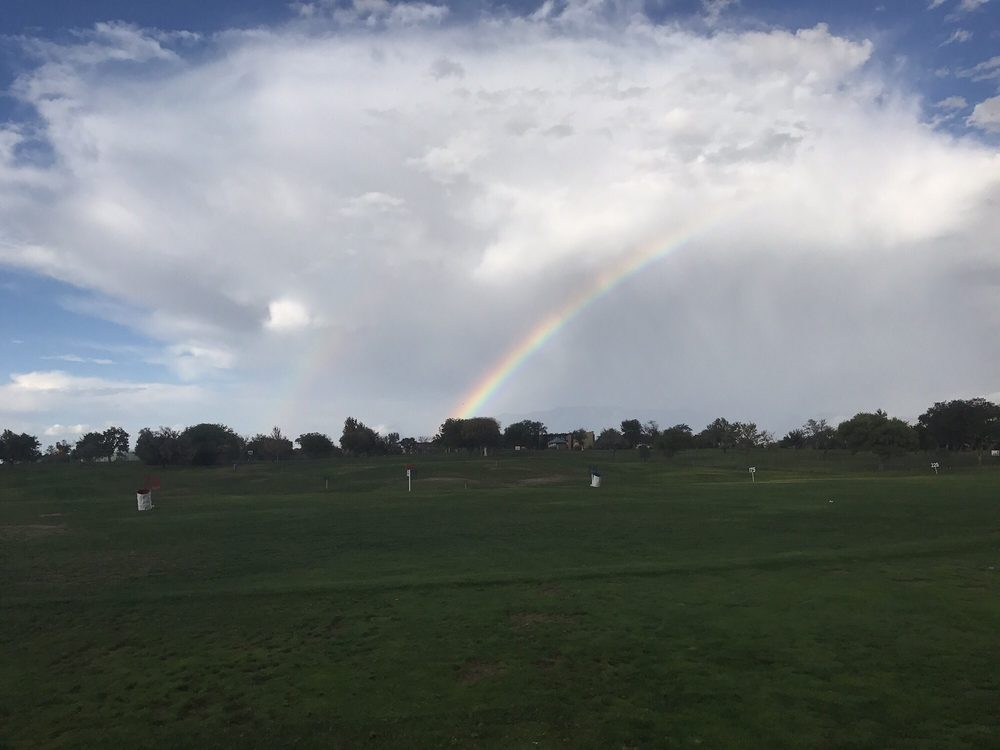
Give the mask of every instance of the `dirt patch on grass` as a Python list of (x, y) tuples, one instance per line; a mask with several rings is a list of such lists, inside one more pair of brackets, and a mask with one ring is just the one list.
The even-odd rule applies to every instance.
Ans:
[(546, 476), (531, 477), (520, 480), (517, 483), (522, 486), (541, 486), (567, 482), (572, 479), (567, 475), (544, 475)]
[(560, 669), (567, 663), (567, 659), (561, 653), (554, 653), (545, 657), (532, 662), (533, 666), (542, 671), (550, 671)]
[(539, 586), (539, 594), (547, 598), (561, 598), (565, 596), (566, 592), (564, 588), (558, 584), (554, 583), (546, 583)]
[(66, 527), (62, 524), (24, 524), (22, 525), (10, 525), (0, 526), (0, 540), (5, 541), (23, 541), (51, 536), (61, 534), (66, 532)]
[(543, 625), (547, 625), (560, 624), (564, 625), (571, 624), (575, 619), (568, 615), (558, 613), (540, 612), (520, 612), (510, 615), (511, 626), (516, 630), (528, 629)]
[(506, 666), (498, 662), (494, 662), (470, 659), (457, 668), (457, 678), (460, 683), (466, 685), (476, 684), (481, 682), (498, 676), (506, 671)]

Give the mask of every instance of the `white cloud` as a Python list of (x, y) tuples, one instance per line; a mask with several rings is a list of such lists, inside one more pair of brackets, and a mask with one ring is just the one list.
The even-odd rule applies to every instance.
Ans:
[[(347, 413), (416, 433), (430, 431), (507, 349), (601, 278), (614, 276), (640, 249), (689, 242), (602, 297), (578, 328), (567, 324), (487, 408), (499, 411), (618, 400), (650, 401), (669, 391), (711, 409), (740, 394), (761, 408), (760, 422), (813, 396), (839, 413), (882, 391), (907, 404), (935, 398), (946, 377), (932, 364), (907, 379), (909, 391), (890, 391), (902, 362), (913, 364), (921, 337), (906, 326), (978, 332), (997, 316), (996, 295), (977, 294), (995, 262), (982, 248), (996, 226), (989, 207), (998, 189), (996, 154), (975, 142), (935, 133), (921, 117), (921, 103), (872, 65), (872, 41), (835, 35), (827, 29), (698, 32), (650, 23), (633, 9), (609, 24), (610, 3), (582, 0), (542, 6), (533, 19), (496, 17), (443, 24), (437, 6), (355, 3), (345, 15), (329, 3), (300, 4), (305, 20), (286, 27), (220, 34), (190, 57), (180, 41), (131, 28), (85, 34), (76, 45), (41, 47), (44, 60), (14, 83), (13, 92), (35, 108), (56, 158), (32, 177), (45, 189), (24, 190), (24, 174), (0, 167), (0, 262), (68, 281), (114, 302), (98, 311), (163, 343), (152, 359), (186, 382), (227, 382), (227, 404), (260, 395), (269, 417), (240, 427), (248, 431), (327, 417), (332, 432)], [(22, 408), (51, 413), (57, 393), (105, 409), (109, 380), (84, 398), (78, 378), (65, 390), (30, 388), (31, 379), (2, 386)], [(943, 342), (937, 361), (960, 362), (949, 373), (970, 388), (997, 363), (989, 345), (966, 357), (957, 336)], [(197, 386), (148, 385), (149, 391), (203, 403)], [(44, 424), (103, 423), (106, 415), (58, 413)], [(920, 292), (956, 303), (929, 318)], [(139, 424), (179, 420), (152, 414)], [(739, 384), (733, 372), (760, 371)]]
[(84, 424), (68, 425), (62, 425), (57, 423), (46, 427), (43, 431), (43, 435), (52, 437), (80, 436), (91, 430), (90, 427)]
[(310, 323), (310, 317), (307, 309), (299, 302), (288, 299), (280, 299), (268, 304), (268, 318), (264, 326), (275, 331), (284, 331), (295, 330), (307, 327)]
[(297, 1), (290, 5), (302, 18), (311, 19), (330, 17), (343, 24), (361, 24), (369, 27), (383, 25), (391, 27), (405, 27), (440, 23), (449, 13), (447, 6), (422, 2), (389, 2), (389, 0), (354, 0), (350, 6), (344, 7), (336, 0), (314, 0), (313, 2)]
[(1000, 80), (1000, 55), (996, 55), (970, 68), (960, 70), (957, 75), (963, 78), (970, 78), (975, 81)]
[(963, 29), (960, 29), (955, 31), (943, 42), (938, 46), (943, 47), (955, 43), (963, 43), (969, 41), (973, 36), (971, 32)]
[(75, 378), (61, 371), (52, 371), (48, 372), (34, 372), (12, 375), (13, 387), (26, 392), (43, 391), (63, 391), (68, 390), (75, 386), (82, 388), (101, 382), (98, 378)]
[(75, 363), (82, 363), (102, 365), (110, 365), (114, 364), (113, 360), (105, 358), (87, 358), (72, 354), (64, 354), (60, 355), (43, 356), (42, 359), (49, 360), (57, 360)]
[(731, 7), (739, 4), (739, 0), (700, 0), (705, 14), (706, 23), (713, 25), (717, 24), (722, 13)]
[[(90, 30), (74, 32), (79, 43), (66, 46), (53, 42), (31, 39), (25, 40), (26, 50), (45, 60), (57, 60), (59, 64), (92, 65), (109, 62), (140, 62), (177, 60), (177, 54), (163, 44), (168, 41), (176, 42), (178, 38), (185, 41), (195, 36), (189, 33), (175, 34), (163, 34), (154, 30), (144, 30), (134, 25), (120, 22), (100, 22)], [(53, 81), (58, 78), (58, 74), (49, 79)]]
[(945, 0), (930, 0), (928, 4), (928, 10), (932, 10), (937, 8), (944, 4)]
[(958, 96), (951, 96), (939, 101), (934, 105), (936, 108), (947, 109), (962, 109), (968, 106), (968, 104), (964, 97)]
[(164, 398), (190, 396), (199, 390), (194, 386), (178, 386), (160, 383), (148, 383), (113, 380), (104, 378), (75, 376), (62, 371), (33, 371), (11, 374), (9, 383), (0, 386), (0, 395), (4, 410), (19, 411), (32, 410), (51, 403), (61, 402), (68, 397), (88, 397), (106, 399), (110, 398), (127, 400), (135, 398), (146, 398), (156, 401)]
[(960, 10), (966, 12), (971, 12), (986, 4), (990, 0), (961, 0), (959, 7)]
[(220, 371), (232, 368), (235, 360), (233, 353), (224, 347), (185, 342), (167, 347), (165, 351), (158, 355), (150, 358), (149, 362), (166, 365), (184, 381), (193, 381), (216, 374)]
[(50, 436), (69, 436), (82, 434), (95, 424), (122, 425), (134, 434), (141, 427), (178, 416), (194, 421), (202, 421), (217, 408), (218, 396), (210, 396), (201, 386), (74, 376), (62, 371), (34, 371), (12, 374), (8, 382), (0, 385), (0, 424), (19, 425), (21, 429)]
[[(395, 211), (404, 206), (405, 201), (400, 198), (377, 191), (374, 191), (349, 199), (339, 213), (344, 216), (354, 218), (382, 214)], [(290, 304), (288, 303), (271, 303), (275, 304)], [(289, 303), (295, 307), (297, 303)]]
[(968, 119), (969, 124), (980, 129), (991, 132), (1000, 133), (1000, 96), (996, 96), (979, 103), (975, 107), (972, 113)]

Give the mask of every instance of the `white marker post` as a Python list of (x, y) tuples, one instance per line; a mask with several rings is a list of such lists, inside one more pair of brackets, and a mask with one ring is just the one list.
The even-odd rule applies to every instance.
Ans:
[(406, 472), (408, 483), (408, 492), (412, 492), (412, 473), (411, 469), (407, 468)]
[(755, 484), (755, 477), (756, 471), (757, 471), (755, 466), (751, 466), (750, 468), (749, 466), (749, 472), (751, 476), (752, 480), (752, 483)]
[(934, 471), (935, 475), (937, 475), (939, 470), (940, 466), (939, 462), (932, 462), (930, 466)]

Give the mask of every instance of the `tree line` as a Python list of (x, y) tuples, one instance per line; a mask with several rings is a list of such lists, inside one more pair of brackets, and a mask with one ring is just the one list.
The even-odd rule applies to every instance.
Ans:
[[(661, 429), (655, 421), (623, 420), (618, 427), (603, 428), (593, 443), (596, 449), (611, 450), (624, 449), (659, 450), (669, 455), (682, 450), (712, 448), (724, 451), (774, 446), (789, 449), (872, 451), (883, 461), (897, 453), (914, 450), (977, 451), (981, 459), (986, 450), (1000, 448), (1000, 406), (983, 398), (937, 402), (910, 424), (883, 411), (861, 412), (833, 427), (823, 419), (812, 419), (778, 439), (754, 423), (717, 418), (697, 433), (684, 423)], [(433, 438), (401, 438), (395, 431), (384, 435), (353, 417), (346, 418), (338, 446), (328, 435), (316, 432), (305, 433), (291, 441), (275, 426), (270, 433), (243, 437), (224, 424), (201, 423), (179, 431), (166, 427), (140, 429), (134, 451), (137, 458), (150, 465), (209, 465), (229, 462), (286, 460), (297, 457), (326, 458), (338, 455), (393, 455), (438, 450), (474, 450), (504, 448), (545, 449), (551, 437), (544, 423), (526, 419), (506, 426), (502, 431), (499, 421), (491, 417), (447, 418)], [(76, 461), (110, 461), (128, 455), (131, 436), (119, 426), (84, 434), (73, 444), (60, 440), (41, 452), (38, 437), (5, 429), (0, 436), (0, 462), (9, 463)], [(580, 428), (569, 433), (578, 447), (590, 431)]]

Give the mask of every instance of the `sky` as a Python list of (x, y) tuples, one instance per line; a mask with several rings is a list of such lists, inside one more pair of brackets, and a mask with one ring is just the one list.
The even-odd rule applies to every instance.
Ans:
[(315, 430), (338, 438), (347, 415), (403, 436), (430, 436), (449, 415), (542, 419), (551, 430), (600, 429), (631, 417), (702, 427), (715, 417), (751, 421), (779, 435), (813, 417), (837, 421), (879, 407), (911, 421), (936, 400), (1000, 395), (1000, 0), (946, 0), (820, 3), (771, 0), (566, 0), (539, 2), (246, 1), (137, 3), (120, 0), (7, 0), (0, 21), (0, 426), (37, 434), (44, 445), (111, 425), (138, 429), (221, 421), (247, 436), (277, 426), (292, 437)]

